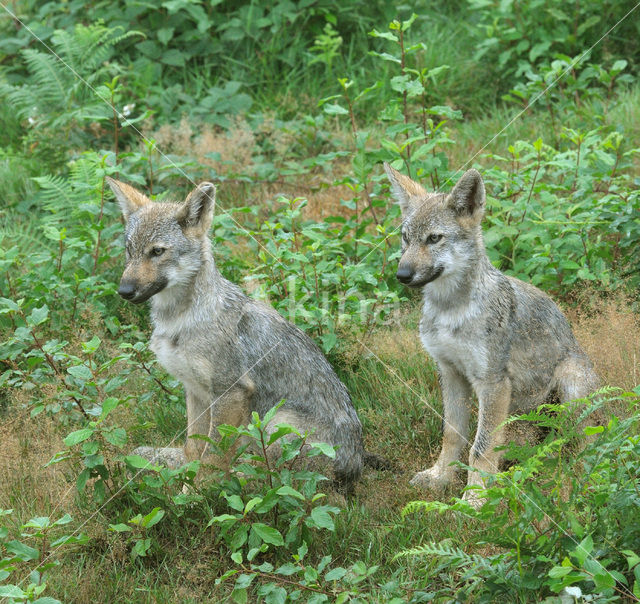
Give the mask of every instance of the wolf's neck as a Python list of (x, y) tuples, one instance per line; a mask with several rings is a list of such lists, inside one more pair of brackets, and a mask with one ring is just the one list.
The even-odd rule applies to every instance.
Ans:
[(494, 279), (499, 273), (491, 263), (482, 245), (475, 248), (475, 254), (465, 258), (465, 264), (456, 268), (456, 270), (442, 276), (424, 287), (424, 302), (443, 311), (465, 307), (469, 307), (475, 303), (480, 302), (481, 293), (486, 290), (486, 281)]
[(220, 304), (221, 292), (226, 281), (217, 269), (211, 252), (207, 250), (202, 254), (201, 264), (190, 274), (186, 275), (182, 282), (166, 288), (151, 298), (151, 317), (155, 328), (172, 323), (188, 314), (196, 321), (211, 317), (216, 314)]

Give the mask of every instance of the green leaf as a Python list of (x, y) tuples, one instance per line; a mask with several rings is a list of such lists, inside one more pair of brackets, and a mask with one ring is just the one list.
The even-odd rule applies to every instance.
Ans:
[(313, 509), (310, 516), (315, 526), (319, 528), (324, 528), (333, 531), (335, 528), (334, 522), (331, 516), (327, 511), (326, 506), (318, 506)]
[(595, 584), (597, 590), (612, 588), (614, 587), (616, 582), (614, 578), (610, 573), (605, 572), (593, 575), (593, 580)]
[(580, 566), (584, 565), (585, 561), (593, 549), (593, 540), (591, 536), (587, 535), (576, 548), (572, 553), (573, 557), (577, 560)]
[(248, 537), (249, 532), (249, 528), (247, 524), (240, 524), (237, 528), (229, 542), (229, 547), (233, 550), (237, 550), (243, 546), (246, 542)]
[(223, 514), (214, 517), (210, 519), (207, 525), (207, 526), (211, 526), (212, 524), (238, 520), (238, 517), (233, 515), (227, 514)]
[(229, 506), (237, 511), (242, 512), (244, 511), (244, 503), (241, 498), (237, 495), (225, 495), (225, 499), (226, 499)]
[(348, 571), (344, 568), (340, 567), (336, 567), (325, 574), (325, 580), (330, 581), (338, 580), (345, 576)]
[(0, 297), (0, 314), (3, 314), (17, 311), (20, 309), (20, 305), (13, 301), (13, 300), (2, 297)]
[(100, 418), (103, 419), (120, 404), (120, 399), (113, 397), (108, 397), (103, 401), (102, 406), (102, 410)]
[(110, 443), (119, 448), (122, 448), (127, 442), (127, 434), (125, 429), (121, 428), (115, 428), (112, 430), (107, 430), (103, 431), (103, 435), (106, 440)]
[(299, 567), (294, 564), (290, 563), (286, 563), (276, 569), (275, 573), (285, 576), (290, 576), (297, 573), (300, 567)]
[(83, 491), (88, 481), (91, 476), (91, 471), (89, 468), (85, 468), (78, 476), (76, 482), (76, 486), (79, 493)]
[(549, 571), (548, 576), (551, 578), (561, 578), (569, 574), (574, 569), (570, 566), (555, 566)]
[(630, 570), (634, 567), (640, 563), (640, 555), (635, 552), (631, 550), (622, 550), (621, 553), (625, 555), (628, 565), (628, 569)]
[(261, 538), (263, 542), (279, 546), (284, 545), (284, 541), (282, 535), (278, 530), (263, 523), (252, 523), (252, 531)]
[(231, 599), (237, 604), (246, 604), (248, 600), (247, 592), (247, 588), (234, 588), (231, 594)]
[(143, 518), (140, 524), (142, 527), (149, 528), (161, 521), (165, 514), (164, 510), (158, 507), (156, 507), (148, 514)]
[(305, 500), (304, 495), (295, 489), (285, 484), (276, 491), (278, 495), (287, 496), (291, 496), (301, 500)]
[(72, 521), (72, 517), (67, 513), (64, 514), (64, 515), (53, 523), (53, 526), (62, 526), (68, 524)]
[(312, 456), (322, 454), (332, 459), (336, 458), (336, 453), (335, 448), (331, 445), (324, 443), (319, 442), (317, 443), (312, 443), (311, 448), (309, 452), (309, 456)]
[(78, 444), (83, 441), (91, 437), (94, 433), (94, 428), (84, 428), (70, 433), (63, 441), (67, 447), (71, 447)]
[(36, 517), (29, 520), (25, 525), (24, 523), (23, 528), (36, 528), (43, 529), (49, 527), (51, 523), (49, 517)]
[(138, 455), (129, 455), (124, 458), (125, 463), (130, 466), (137, 469), (148, 470), (160, 471), (161, 468), (148, 460)]
[(32, 327), (39, 325), (43, 323), (48, 319), (49, 309), (47, 305), (43, 306), (38, 308), (34, 308), (31, 313), (27, 318), (27, 324)]
[(0, 597), (7, 598), (13, 598), (21, 600), (27, 598), (27, 594), (21, 589), (15, 585), (5, 585), (0, 587)]
[(89, 542), (88, 535), (82, 534), (77, 536), (75, 535), (66, 535), (59, 538), (51, 542), (50, 547), (55, 548), (64, 545), (68, 545), (79, 544), (83, 545)]
[(274, 585), (264, 600), (265, 604), (284, 604), (287, 600), (287, 594), (286, 590), (282, 587), (278, 587)]
[(16, 540), (13, 540), (6, 543), (5, 547), (7, 551), (13, 554), (22, 561), (26, 561), (38, 559), (39, 555), (39, 550), (26, 545)]
[(322, 107), (324, 112), (330, 115), (348, 115), (349, 111), (337, 103), (331, 104), (326, 104)]
[(381, 38), (385, 39), (392, 42), (398, 42), (398, 37), (394, 34), (390, 32), (379, 32), (375, 30), (370, 31), (368, 35), (372, 37)]
[(125, 524), (121, 523), (117, 523), (119, 524), (109, 524), (109, 530), (116, 532), (131, 532), (133, 529), (129, 526)]
[(245, 506), (243, 513), (243, 515), (245, 515), (249, 513), (255, 506), (261, 503), (262, 503), (263, 499), (262, 497), (255, 497), (251, 499), (250, 499)]
[(583, 430), (586, 436), (587, 435), (591, 435), (600, 433), (604, 432), (604, 426), (585, 426)]
[(238, 564), (242, 564), (243, 558), (242, 552), (241, 551), (237, 551), (233, 553), (230, 556), (232, 560)]
[(270, 433), (269, 438), (267, 442), (267, 446), (271, 445), (279, 439), (286, 435), (293, 434), (299, 435), (299, 432), (292, 426), (285, 424), (278, 424), (273, 432)]
[(180, 67), (184, 66), (186, 57), (184, 53), (179, 50), (175, 49), (170, 49), (170, 50), (163, 52), (160, 57), (161, 62), (173, 66)]
[(140, 557), (144, 557), (146, 556), (151, 545), (151, 538), (147, 538), (145, 539), (141, 539), (137, 540), (133, 548), (132, 553)]
[(83, 364), (72, 366), (67, 368), (67, 372), (74, 377), (82, 381), (89, 381), (93, 380), (93, 375), (90, 368)]
[(101, 343), (100, 337), (95, 336), (87, 342), (82, 343), (83, 350), (87, 353), (92, 353), (96, 351), (99, 347)]
[(158, 39), (161, 43), (165, 45), (172, 39), (174, 31), (174, 27), (170, 27), (166, 28), (161, 28), (157, 30), (156, 35)]

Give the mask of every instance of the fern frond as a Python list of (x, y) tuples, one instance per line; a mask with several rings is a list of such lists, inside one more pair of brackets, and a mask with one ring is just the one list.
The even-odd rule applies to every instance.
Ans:
[(483, 575), (504, 575), (506, 569), (505, 566), (509, 566), (511, 562), (511, 556), (507, 553), (500, 553), (485, 557), (478, 554), (470, 554), (459, 548), (453, 546), (446, 542), (438, 543), (432, 542), (400, 552), (393, 558), (412, 556), (436, 556), (447, 561), (452, 566), (459, 568), (463, 567), (471, 569), (481, 569), (484, 571)]
[(44, 238), (38, 228), (37, 221), (29, 220), (25, 220), (25, 215), (19, 212), (7, 212), (0, 213), (0, 240), (5, 248), (11, 247), (14, 244), (18, 246), (20, 250), (26, 252), (41, 249), (46, 245), (51, 245), (51, 242)]
[(22, 53), (27, 63), (28, 68), (35, 83), (28, 85), (33, 89), (34, 85), (39, 99), (38, 106), (47, 112), (51, 110), (50, 105), (63, 106), (68, 96), (68, 91), (70, 84), (70, 73), (53, 55), (33, 49), (25, 49)]
[(82, 197), (74, 187), (70, 180), (58, 175), (46, 175), (32, 179), (40, 186), (40, 192), (39, 197), (42, 207), (48, 214), (42, 214), (42, 222), (46, 224), (58, 223), (69, 220), (74, 209), (78, 204), (82, 202)]

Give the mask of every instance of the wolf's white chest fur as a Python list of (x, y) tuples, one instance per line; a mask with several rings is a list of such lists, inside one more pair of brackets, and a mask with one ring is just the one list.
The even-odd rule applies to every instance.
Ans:
[(447, 364), (452, 365), (472, 383), (486, 372), (487, 364), (486, 348), (479, 339), (473, 337), (474, 327), (478, 321), (478, 316), (483, 310), (475, 304), (459, 306), (446, 309), (435, 305), (425, 296), (422, 316), (420, 323), (420, 334), (422, 343), (426, 350), (438, 364)]
[(179, 317), (176, 321), (156, 323), (151, 339), (150, 347), (165, 370), (177, 379), (181, 381), (187, 390), (204, 394), (210, 389), (210, 378), (212, 371), (210, 360), (205, 357), (189, 345), (189, 322), (182, 321)]

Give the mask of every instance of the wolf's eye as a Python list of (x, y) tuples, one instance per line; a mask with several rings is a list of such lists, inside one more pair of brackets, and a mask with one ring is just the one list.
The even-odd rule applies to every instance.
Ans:
[(406, 232), (402, 232), (402, 240), (405, 244), (409, 244), (409, 240)]
[(441, 234), (430, 234), (426, 239), (426, 243), (429, 244), (434, 244), (438, 242), (442, 239), (443, 235)]
[(153, 257), (158, 257), (162, 255), (165, 251), (165, 248), (159, 247), (155, 247), (151, 249), (150, 255)]

